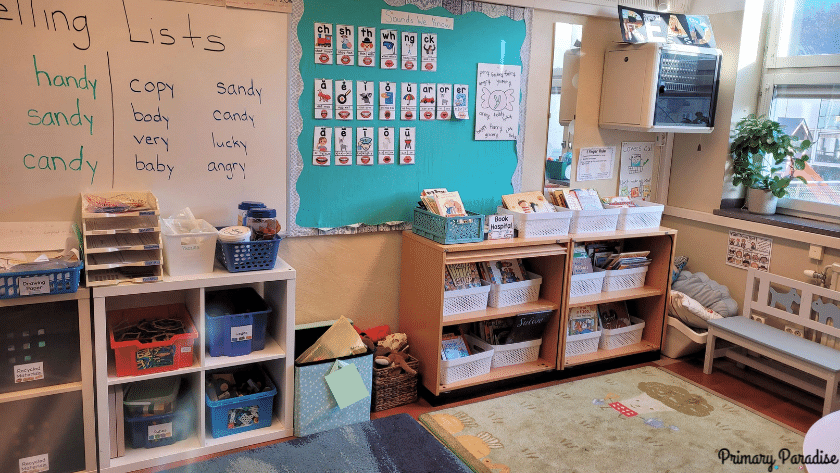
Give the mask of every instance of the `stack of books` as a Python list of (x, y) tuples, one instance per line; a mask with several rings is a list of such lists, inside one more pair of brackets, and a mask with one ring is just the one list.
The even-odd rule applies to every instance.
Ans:
[(541, 192), (536, 191), (505, 195), (501, 197), (505, 208), (512, 211), (527, 214), (538, 213), (557, 212), (551, 203), (547, 201)]
[(541, 339), (545, 327), (553, 311), (539, 311), (529, 313), (517, 314), (516, 316), (477, 322), (474, 322), (471, 330), (475, 337), (480, 339), (491, 345), (504, 345)]
[(636, 268), (650, 265), (651, 261), (648, 257), (650, 251), (640, 251), (636, 252), (629, 252), (614, 254), (607, 257), (600, 265), (596, 264), (596, 266), (607, 270), (616, 270)]
[(443, 334), (441, 352), (441, 360), (452, 360), (469, 356), (472, 354), (469, 349), (469, 347), (462, 335), (454, 334)]
[(636, 207), (636, 205), (629, 196), (615, 196), (613, 197), (606, 197), (602, 198), (602, 202), (605, 208), (625, 208)]
[(446, 265), (444, 285), (444, 290), (447, 291), (473, 288), (481, 286), (481, 277), (477, 263), (459, 263), (455, 264), (450, 264)]
[(572, 210), (599, 210), (604, 208), (597, 191), (593, 189), (556, 189), (550, 194), (554, 205)]
[(507, 260), (497, 260), (477, 263), (479, 275), (481, 279), (494, 284), (504, 284), (528, 280), (529, 278), (524, 266), (522, 259), (509, 259)]
[(451, 192), (444, 188), (439, 188), (435, 189), (425, 189), (421, 194), (421, 201), (418, 202), (419, 207), (435, 214), (447, 217), (465, 217), (467, 214), (459, 194), (456, 190)]

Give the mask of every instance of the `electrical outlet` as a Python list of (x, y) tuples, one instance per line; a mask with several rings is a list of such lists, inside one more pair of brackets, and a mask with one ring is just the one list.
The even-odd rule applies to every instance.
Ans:
[(809, 252), (809, 257), (812, 259), (818, 260), (818, 261), (822, 259), (823, 253), (823, 247), (818, 245), (810, 245)]
[(750, 317), (754, 320), (760, 323), (765, 324), (766, 324), (766, 318), (763, 316), (755, 315), (753, 313)]
[(665, 146), (667, 138), (667, 134), (663, 132), (659, 133), (657, 133), (656, 138), (656, 142), (657, 146)]

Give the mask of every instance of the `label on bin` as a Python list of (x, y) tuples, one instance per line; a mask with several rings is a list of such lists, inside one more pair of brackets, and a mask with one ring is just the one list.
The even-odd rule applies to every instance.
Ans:
[(172, 437), (172, 422), (167, 422), (169, 423), (150, 425), (148, 427), (148, 441), (157, 441), (165, 439)]
[(49, 470), (49, 454), (43, 454), (41, 455), (33, 456), (19, 459), (19, 473), (35, 473), (44, 472)]
[(246, 326), (232, 327), (231, 330), (231, 342), (238, 342), (250, 340), (252, 339), (252, 325), (244, 325)]
[(24, 296), (40, 294), (49, 294), (50, 292), (49, 276), (32, 276), (28, 277), (18, 277), (18, 291), (21, 296)]
[(38, 363), (33, 363), (18, 365), (14, 365), (14, 379), (15, 384), (40, 380), (44, 380), (44, 373), (43, 362), (36, 362)]

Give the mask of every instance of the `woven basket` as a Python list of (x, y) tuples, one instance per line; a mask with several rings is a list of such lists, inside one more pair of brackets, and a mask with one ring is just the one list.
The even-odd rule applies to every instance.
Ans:
[(644, 285), (648, 268), (646, 265), (642, 267), (617, 270), (602, 270), (599, 272), (604, 274), (602, 291), (605, 292), (625, 290), (643, 287)]
[(595, 331), (595, 332), (572, 335), (568, 335), (566, 339), (565, 352), (566, 357), (569, 357), (593, 353), (598, 350), (601, 331)]
[(379, 367), (374, 363), (372, 385), (372, 397), (371, 410), (376, 412), (415, 402), (418, 397), (417, 390), (420, 364), (417, 359), (408, 355), (407, 364), (418, 373), (413, 375), (406, 372), (399, 366)]

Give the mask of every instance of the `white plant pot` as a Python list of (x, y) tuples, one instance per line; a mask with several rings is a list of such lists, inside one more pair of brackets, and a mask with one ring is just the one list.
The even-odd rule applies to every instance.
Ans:
[(769, 190), (757, 189), (749, 188), (747, 194), (747, 206), (750, 213), (765, 215), (772, 215), (776, 213), (778, 198), (772, 194)]

